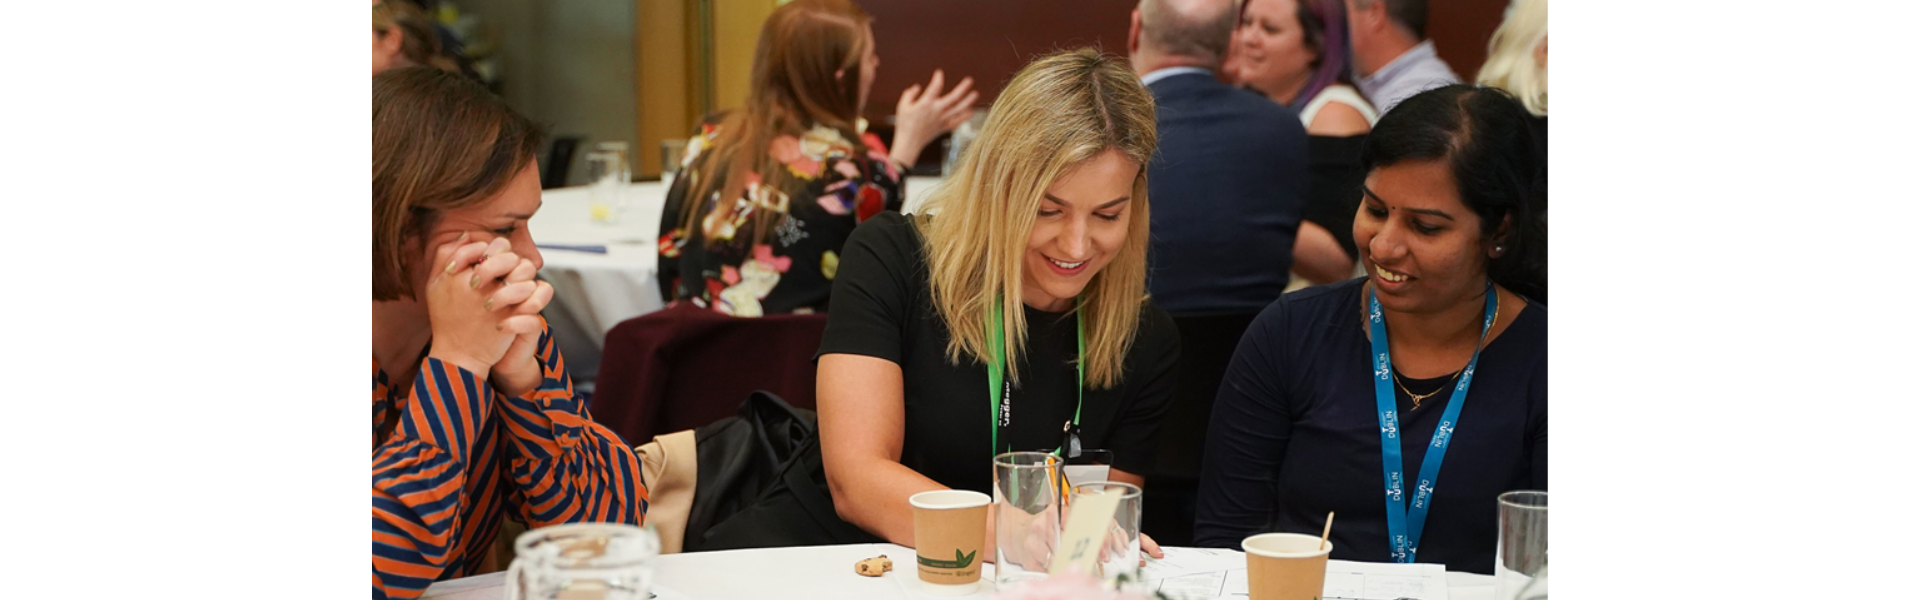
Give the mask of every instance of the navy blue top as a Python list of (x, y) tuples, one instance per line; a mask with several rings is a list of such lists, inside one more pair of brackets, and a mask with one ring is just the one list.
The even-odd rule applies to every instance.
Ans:
[[(1381, 450), (1369, 342), (1361, 314), (1365, 277), (1289, 293), (1265, 309), (1249, 327), (1228, 367), (1212, 413), (1195, 524), (1196, 546), (1237, 548), (1245, 537), (1260, 532), (1320, 533), (1328, 511), (1337, 511), (1331, 537), (1334, 559), (1382, 562), (1390, 561)], [(1496, 539), (1496, 496), (1517, 489), (1547, 490), (1547, 318), (1545, 306), (1530, 301), (1506, 329), (1484, 348), (1441, 471), (1416, 558), (1421, 563), (1444, 563), (1449, 570), (1492, 573)], [(1436, 394), (1414, 411), (1409, 397), (1396, 386), (1405, 471), (1417, 472), (1451, 392)], [(1421, 394), (1444, 384), (1446, 378), (1404, 381)]]
[(1295, 235), (1309, 193), (1308, 138), (1295, 112), (1262, 96), (1218, 82), (1210, 74), (1190, 73), (1168, 76), (1148, 86), (1156, 101), (1158, 149), (1148, 167), (1148, 187), (1152, 203), (1149, 289), (1158, 305), (1174, 316), (1256, 313), (1280, 296), (1288, 283)]

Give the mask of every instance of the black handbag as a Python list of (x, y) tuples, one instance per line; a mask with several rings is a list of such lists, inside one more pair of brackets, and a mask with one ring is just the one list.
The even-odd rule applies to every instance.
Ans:
[(743, 403), (738, 415), (695, 430), (699, 477), (683, 543), (684, 551), (697, 551), (878, 542), (882, 540), (838, 518), (825, 477), (814, 412), (792, 407), (772, 393), (757, 390)]

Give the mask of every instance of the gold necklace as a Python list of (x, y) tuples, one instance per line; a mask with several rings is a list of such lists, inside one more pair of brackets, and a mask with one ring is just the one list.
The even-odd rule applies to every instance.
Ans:
[(1417, 410), (1423, 400), (1437, 394), (1450, 386), (1452, 381), (1459, 376), (1460, 371), (1456, 371), (1453, 376), (1448, 379), (1448, 383), (1426, 394), (1415, 394), (1408, 389), (1395, 371), (1394, 375), (1394, 379), (1401, 389), (1407, 393), (1412, 400), (1413, 405), (1410, 410)]
[[(1446, 384), (1426, 394), (1415, 394), (1404, 385), (1396, 370), (1393, 374), (1396, 384), (1411, 398), (1413, 406), (1409, 410), (1417, 410), (1423, 400), (1435, 395), (1451, 386), (1453, 381), (1459, 377), (1461, 371), (1456, 371), (1448, 380)], [(1499, 305), (1499, 299), (1496, 290), (1488, 290), (1495, 295), (1494, 300), (1495, 309), (1492, 323), (1498, 323)], [(1476, 348), (1484, 346), (1486, 333), (1484, 333)]]

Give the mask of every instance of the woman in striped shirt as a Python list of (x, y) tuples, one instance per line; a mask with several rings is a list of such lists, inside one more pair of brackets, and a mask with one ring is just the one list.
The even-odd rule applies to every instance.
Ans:
[(552, 287), (533, 279), (542, 262), (525, 225), (541, 203), (535, 155), (543, 137), (533, 124), (482, 87), (457, 75), (420, 66), (386, 72), (373, 78), (372, 177), (373, 219), (372, 597), (415, 598), (433, 581), (476, 574), (484, 565), (504, 514), (534, 527), (570, 522), (641, 522), (648, 501), (636, 454), (617, 435), (594, 422), (574, 395), (565, 366), (538, 311), (552, 298)]

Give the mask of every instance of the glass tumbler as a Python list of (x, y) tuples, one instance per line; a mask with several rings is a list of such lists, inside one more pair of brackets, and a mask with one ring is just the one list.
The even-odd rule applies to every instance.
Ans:
[(1142, 489), (1129, 483), (1102, 481), (1073, 486), (1067, 508), (1069, 514), (1082, 497), (1112, 492), (1120, 494), (1120, 500), (1113, 519), (1109, 525), (1105, 546), (1101, 549), (1097, 576), (1112, 586), (1124, 575), (1131, 582), (1137, 582), (1141, 551), (1140, 524), (1142, 513)]
[(632, 182), (632, 163), (629, 144), (624, 141), (603, 141), (596, 144), (595, 151), (614, 154), (614, 164), (607, 176), (613, 179), (616, 184), (625, 185)]
[(615, 523), (574, 523), (540, 528), (523, 533), (515, 541), (516, 557), (507, 570), (504, 587), (506, 600), (646, 600), (652, 596), (650, 591), (654, 561), (660, 550), (659, 538), (653, 529)]
[(994, 457), (994, 485), (996, 561), (994, 581), (998, 590), (1020, 582), (1046, 577), (1061, 530), (1061, 504), (1064, 460), (1049, 452), (1009, 452)]
[(620, 164), (621, 157), (618, 152), (595, 150), (586, 155), (590, 214), (593, 221), (603, 223), (617, 223), (624, 210), (624, 197), (625, 185), (621, 182), (622, 172)]
[(1513, 600), (1538, 575), (1544, 577), (1548, 550), (1547, 491), (1509, 491), (1498, 496), (1498, 530), (1495, 572), (1496, 598), (1500, 600)]

